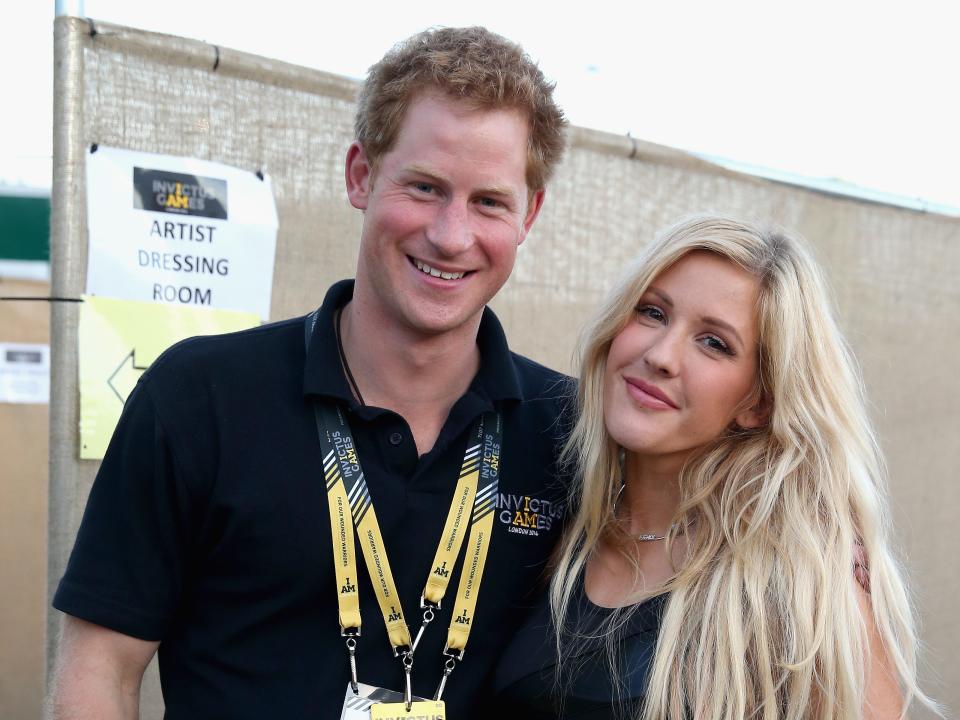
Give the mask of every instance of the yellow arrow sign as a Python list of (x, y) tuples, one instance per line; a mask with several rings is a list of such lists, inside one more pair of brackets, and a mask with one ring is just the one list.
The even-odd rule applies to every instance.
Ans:
[(235, 331), (260, 325), (258, 314), (156, 303), (136, 302), (96, 296), (85, 296), (80, 309), (79, 337), (80, 369), (80, 459), (101, 459), (121, 413), (123, 404), (144, 370), (167, 347), (187, 337)]
[(137, 366), (135, 358), (136, 354), (135, 350), (131, 350), (116, 369), (110, 376), (107, 381), (109, 387), (115, 394), (122, 406), (126, 398), (132, 391), (144, 370), (146, 370), (148, 366)]

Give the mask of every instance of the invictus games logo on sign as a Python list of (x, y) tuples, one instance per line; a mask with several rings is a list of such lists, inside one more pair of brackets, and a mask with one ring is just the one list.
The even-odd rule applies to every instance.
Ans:
[(161, 170), (134, 167), (134, 208), (150, 211), (172, 213), (222, 219), (227, 219), (227, 182), (222, 179), (205, 177)]

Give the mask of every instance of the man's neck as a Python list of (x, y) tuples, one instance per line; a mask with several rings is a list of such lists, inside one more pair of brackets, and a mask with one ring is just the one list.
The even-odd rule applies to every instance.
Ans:
[(341, 324), (341, 338), (346, 361), (365, 404), (388, 409), (400, 414), (409, 424), (420, 454), (428, 452), (432, 447), (452, 406), (466, 391), (479, 368), (480, 354), (476, 342), (479, 319), (464, 326), (441, 334), (428, 335), (418, 334), (399, 324), (383, 321), (382, 316), (365, 308), (363, 303), (356, 298), (342, 309)]

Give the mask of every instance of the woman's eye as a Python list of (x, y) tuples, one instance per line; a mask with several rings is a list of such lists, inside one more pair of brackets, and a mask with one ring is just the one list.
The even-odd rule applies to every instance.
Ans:
[(639, 316), (643, 318), (647, 318), (655, 322), (661, 323), (666, 321), (666, 316), (657, 306), (649, 305), (639, 305), (636, 310)]
[(424, 182), (416, 182), (413, 187), (418, 191), (427, 194), (432, 193), (434, 188), (431, 184)]
[(713, 351), (722, 353), (728, 355), (732, 355), (734, 354), (732, 350), (723, 340), (716, 336), (709, 335), (704, 337), (702, 341), (704, 345)]

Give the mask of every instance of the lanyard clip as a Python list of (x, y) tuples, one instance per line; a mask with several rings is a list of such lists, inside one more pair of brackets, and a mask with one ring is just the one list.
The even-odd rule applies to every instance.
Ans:
[(453, 659), (457, 662), (461, 662), (463, 660), (465, 649), (452, 649), (448, 647), (444, 649), (442, 654), (446, 657)]
[(437, 701), (441, 700), (448, 678), (455, 668), (456, 666), (457, 660), (462, 658), (462, 653), (461, 651), (458, 658), (454, 654), (444, 651), (444, 654), (447, 658), (444, 664), (444, 671), (437, 689), (434, 695), (433, 699)]
[(439, 603), (435, 604), (429, 601), (425, 601), (421, 596), (421, 608), (424, 608), (422, 624), (418, 631), (411, 648), (411, 654), (415, 652), (420, 641), (428, 625), (432, 622), (435, 617), (434, 609), (439, 607)]
[(412, 655), (412, 650), (410, 646), (405, 645), (401, 645), (392, 648), (393, 656), (402, 660), (408, 655)]
[(413, 650), (407, 649), (402, 654), (402, 663), (404, 668), (405, 676), (404, 699), (406, 712), (410, 713), (412, 705), (412, 678)]
[(348, 652), (351, 678), (350, 681), (351, 688), (356, 696), (359, 694), (356, 660), (355, 654), (357, 644), (355, 637), (351, 636), (345, 640)]

